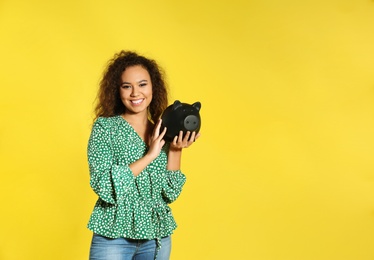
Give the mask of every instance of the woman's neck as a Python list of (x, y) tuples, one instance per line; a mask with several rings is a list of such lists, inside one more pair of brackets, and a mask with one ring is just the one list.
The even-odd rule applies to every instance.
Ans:
[(135, 114), (126, 113), (122, 114), (122, 116), (126, 121), (132, 125), (136, 125), (140, 126), (143, 125), (147, 125), (149, 120), (148, 119), (148, 115), (146, 114)]

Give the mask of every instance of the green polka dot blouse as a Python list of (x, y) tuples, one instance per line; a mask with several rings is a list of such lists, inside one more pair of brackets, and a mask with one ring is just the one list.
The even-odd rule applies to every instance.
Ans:
[(148, 147), (127, 121), (120, 116), (107, 117), (109, 118), (100, 117), (94, 123), (88, 145), (88, 159), (90, 175), (90, 185), (98, 197), (87, 227), (94, 232), (103, 236), (111, 238), (154, 239), (171, 235), (177, 227), (168, 204), (177, 199), (185, 182), (185, 175), (180, 171), (170, 171), (166, 169), (167, 159), (167, 146), (163, 148), (159, 156), (144, 169), (138, 176), (134, 176), (128, 165), (144, 156)]

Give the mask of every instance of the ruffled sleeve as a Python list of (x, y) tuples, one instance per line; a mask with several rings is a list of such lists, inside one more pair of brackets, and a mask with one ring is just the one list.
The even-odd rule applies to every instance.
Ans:
[(115, 164), (113, 147), (111, 142), (110, 129), (106, 123), (104, 118), (100, 118), (94, 123), (88, 145), (88, 159), (90, 175), (90, 184), (95, 193), (104, 201), (111, 204), (115, 204), (124, 199), (125, 195), (128, 194), (134, 185), (134, 176), (129, 167)]
[(179, 170), (173, 171), (167, 170), (165, 176), (164, 183), (163, 181), (162, 194), (163, 198), (166, 203), (171, 203), (176, 200), (179, 196), (186, 181), (186, 178), (184, 174)]

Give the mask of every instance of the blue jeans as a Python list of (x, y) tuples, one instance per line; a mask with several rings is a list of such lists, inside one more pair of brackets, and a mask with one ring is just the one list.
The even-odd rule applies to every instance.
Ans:
[[(94, 234), (92, 239), (90, 251), (90, 260), (155, 260), (157, 244), (156, 240), (141, 240), (121, 238), (111, 239), (100, 235)], [(157, 260), (169, 260), (170, 256), (171, 248), (171, 237), (169, 236), (161, 239), (161, 248), (157, 254)]]

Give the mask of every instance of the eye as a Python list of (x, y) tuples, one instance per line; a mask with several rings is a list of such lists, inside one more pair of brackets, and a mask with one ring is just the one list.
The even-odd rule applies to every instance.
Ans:
[(129, 85), (121, 85), (121, 88), (125, 89), (129, 89), (132, 87)]
[(148, 84), (146, 83), (140, 83), (139, 85), (140, 87), (144, 87)]

